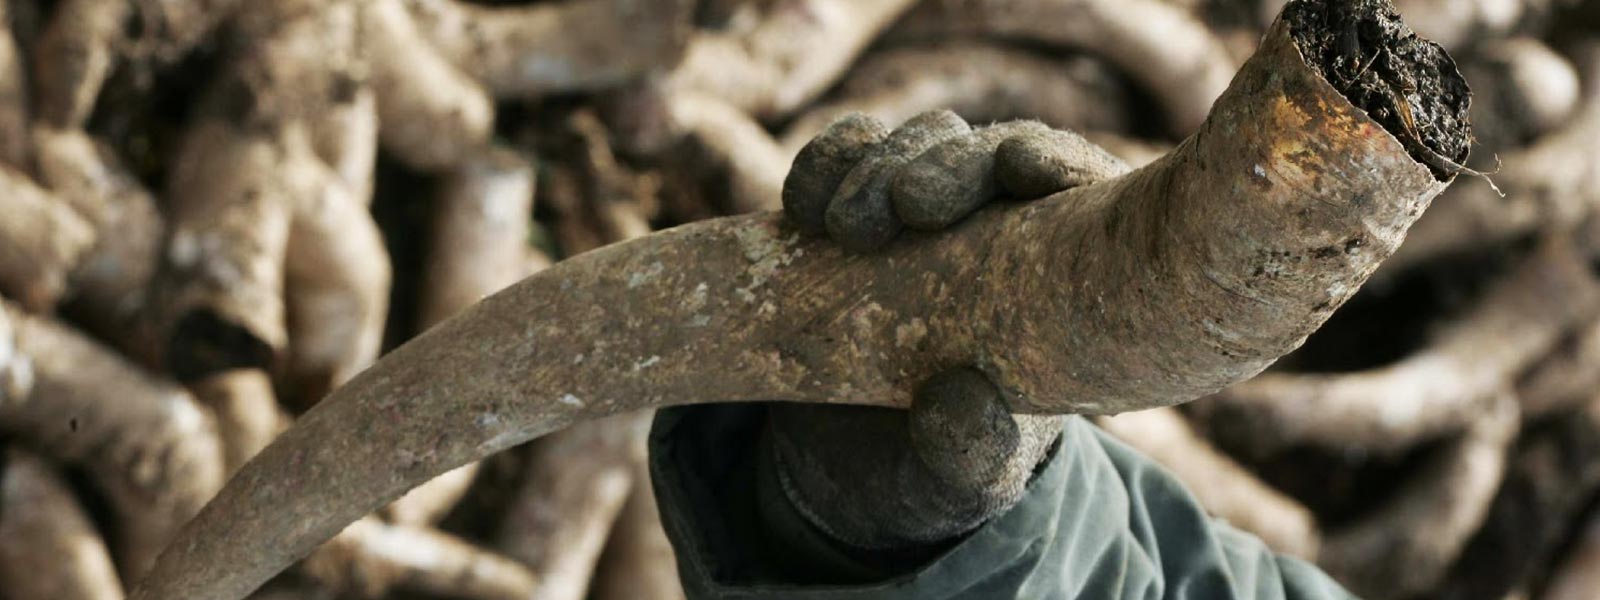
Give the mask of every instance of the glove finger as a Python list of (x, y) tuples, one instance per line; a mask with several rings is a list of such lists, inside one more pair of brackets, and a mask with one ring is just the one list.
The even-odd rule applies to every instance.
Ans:
[(804, 146), (797, 155), (784, 181), (782, 191), (782, 204), (787, 217), (807, 233), (819, 235), (825, 232), (824, 217), (829, 203), (842, 180), (874, 147), (889, 135), (889, 130), (879, 119), (859, 113), (853, 113), (838, 119)]
[(917, 390), (909, 415), (908, 436), (914, 453), (930, 472), (952, 488), (982, 499), (978, 504), (990, 507), (1008, 506), (1022, 494), (1035, 466), (1059, 435), (1063, 421), (1059, 416), (1015, 416), (1010, 413), (998, 388), (980, 371), (969, 367), (949, 370), (930, 378)]
[(995, 154), (1001, 143), (1010, 138), (1026, 134), (1037, 136), (1049, 131), (1048, 127), (1036, 121), (1012, 121), (991, 126), (940, 143), (913, 159), (896, 173), (892, 186), (892, 198), (896, 215), (910, 228), (927, 231), (945, 229), (992, 200), (998, 193)]
[(1046, 129), (1025, 131), (1000, 143), (995, 153), (995, 170), (1000, 186), (1007, 192), (1021, 199), (1034, 199), (1083, 185), (1091, 184), (1121, 175), (1131, 170), (1126, 163), (1070, 131)]
[(880, 249), (894, 239), (903, 226), (894, 212), (890, 197), (890, 185), (896, 172), (910, 160), (941, 141), (969, 132), (970, 128), (960, 117), (949, 111), (932, 111), (912, 118), (872, 149), (867, 156), (850, 171), (837, 188), (825, 214), (826, 230), (836, 243), (855, 252), (870, 252)]
[(914, 452), (935, 476), (960, 489), (980, 489), (994, 483), (1020, 443), (1019, 430), (1002, 401), (999, 391), (984, 374), (974, 369), (963, 368), (943, 372), (925, 381), (916, 392), (911, 409), (908, 430)]
[(969, 531), (1013, 505), (1020, 498), (1033, 471), (1062, 431), (1062, 416), (1013, 416), (1007, 411), (998, 388), (980, 371), (964, 368), (947, 371), (928, 379), (918, 390), (909, 411), (857, 406), (777, 403), (769, 407), (764, 452), (782, 497), (819, 529), (853, 547), (873, 549), (896, 548), (945, 540)]

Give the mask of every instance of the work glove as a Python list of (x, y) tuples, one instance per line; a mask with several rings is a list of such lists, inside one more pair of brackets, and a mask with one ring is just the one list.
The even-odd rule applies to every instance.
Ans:
[[(998, 387), (976, 368), (956, 368), (927, 379), (915, 392), (910, 410), (819, 404), (776, 404), (770, 410), (759, 459), (763, 470), (760, 508), (767, 523), (801, 521), (868, 562), (922, 559), (1011, 507), (1022, 497), (1031, 475), (1059, 436), (1063, 416), (1013, 415)], [(906, 228), (931, 232), (954, 226), (971, 213), (998, 199), (1030, 200), (1128, 172), (1126, 164), (1073, 133), (1051, 129), (1035, 121), (1013, 121), (974, 129), (949, 110), (921, 114), (891, 132), (874, 118), (856, 113), (839, 119), (801, 149), (783, 186), (784, 213), (807, 235), (825, 235), (851, 251), (869, 253), (886, 247)]]

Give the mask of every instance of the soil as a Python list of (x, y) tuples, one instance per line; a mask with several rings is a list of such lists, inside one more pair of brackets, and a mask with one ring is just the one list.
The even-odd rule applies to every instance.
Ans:
[(1303, 57), (1337, 90), (1400, 139), (1412, 157), (1427, 165), (1442, 182), (1457, 174), (1468, 155), (1472, 138), (1468, 120), (1471, 92), (1450, 57), (1439, 45), (1416, 36), (1401, 20), (1390, 0), (1295, 0), (1283, 12)]

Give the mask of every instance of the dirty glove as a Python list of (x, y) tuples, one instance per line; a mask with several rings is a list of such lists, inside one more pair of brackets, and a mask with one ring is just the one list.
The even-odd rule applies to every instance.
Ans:
[(872, 117), (856, 113), (840, 118), (800, 150), (783, 185), (782, 197), (785, 214), (806, 233), (829, 236), (844, 247), (861, 253), (882, 249), (906, 227), (929, 232), (947, 228), (999, 196), (1028, 200), (1126, 173), (1127, 165), (1074, 133), (1051, 129), (1036, 121), (1012, 121), (974, 130), (958, 116), (948, 111), (933, 111), (916, 116), (892, 132)]
[[(784, 403), (771, 407), (760, 460), (763, 520), (782, 538), (792, 536), (797, 519), (853, 552), (853, 558), (878, 564), (919, 560), (1012, 506), (1021, 498), (1029, 479), (1060, 433), (1062, 416), (1012, 415), (997, 387), (977, 368), (958, 368), (928, 379), (916, 392), (910, 410)], [(932, 231), (949, 227), (996, 198), (1030, 199), (1120, 175), (1129, 167), (1077, 135), (1027, 120), (974, 129), (948, 110), (921, 114), (891, 132), (874, 118), (858, 114), (842, 117), (800, 151), (782, 189), (785, 213), (807, 234), (826, 235), (848, 249), (866, 253), (884, 248), (905, 228)]]

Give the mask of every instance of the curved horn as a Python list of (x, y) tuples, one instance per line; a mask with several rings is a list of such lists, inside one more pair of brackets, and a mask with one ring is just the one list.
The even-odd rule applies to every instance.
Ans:
[[(1288, 24), (1280, 19), (1216, 105), (1201, 131), (1161, 161), (1123, 177), (1014, 208), (985, 211), (947, 233), (903, 239), (881, 255), (848, 256), (826, 241), (800, 237), (775, 212), (695, 223), (581, 255), (528, 278), (406, 344), (331, 395), (238, 473), (170, 548), (133, 598), (239, 598), (356, 519), (437, 474), (578, 421), (635, 409), (701, 402), (776, 400), (906, 406), (915, 382), (954, 365), (978, 365), (1004, 387), (1015, 409), (1034, 412), (1112, 413), (1184, 402), (1255, 374), (1302, 342), (1397, 247), (1407, 228), (1449, 180), (1411, 157), (1400, 140), (1346, 99), (1302, 58)], [(1423, 101), (1465, 110), (1465, 97)], [(1448, 58), (1426, 67), (1453, 74)]]

